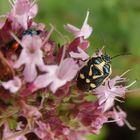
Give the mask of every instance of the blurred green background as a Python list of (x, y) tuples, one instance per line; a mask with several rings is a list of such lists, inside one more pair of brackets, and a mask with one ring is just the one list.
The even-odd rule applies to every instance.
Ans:
[[(109, 55), (113, 56), (119, 54), (125, 54), (130, 53), (131, 55), (126, 56), (122, 56), (112, 60), (113, 74), (111, 75), (119, 75), (129, 69), (133, 69), (126, 75), (129, 77), (128, 84), (137, 79), (137, 83), (130, 89), (138, 89), (140, 86), (140, 0), (42, 0), (38, 1), (39, 7), (39, 12), (36, 18), (36, 22), (42, 22), (47, 24), (49, 29), (49, 23), (52, 23), (61, 33), (65, 35), (71, 39), (72, 36), (63, 29), (63, 24), (70, 23), (78, 27), (81, 26), (86, 15), (86, 11), (90, 10), (89, 24), (93, 27), (94, 31), (90, 38), (91, 44), (89, 51), (90, 56), (97, 48), (101, 48), (105, 44), (105, 50)], [(132, 140), (140, 140), (140, 91), (134, 91), (136, 92), (129, 93), (126, 102), (121, 107), (128, 112), (128, 119), (131, 124), (137, 127), (137, 131), (132, 131), (125, 127), (120, 128), (114, 124), (107, 124), (102, 130), (100, 135), (96, 136), (89, 136), (89, 140), (125, 140), (123, 139)], [(5, 14), (10, 8), (10, 4), (9, 6), (8, 0), (0, 0), (0, 14)], [(62, 43), (62, 39), (58, 36), (54, 36), (58, 43)]]

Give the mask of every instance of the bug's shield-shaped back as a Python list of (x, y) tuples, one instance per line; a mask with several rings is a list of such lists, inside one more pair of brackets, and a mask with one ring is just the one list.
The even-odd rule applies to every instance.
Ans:
[(111, 72), (111, 65), (110, 63), (105, 61), (103, 58), (104, 57), (92, 57), (92, 58), (88, 60), (87, 64), (83, 67), (81, 69), (79, 72), (77, 79), (77, 86), (80, 90), (84, 91), (88, 91), (96, 88), (99, 86), (110, 76)]

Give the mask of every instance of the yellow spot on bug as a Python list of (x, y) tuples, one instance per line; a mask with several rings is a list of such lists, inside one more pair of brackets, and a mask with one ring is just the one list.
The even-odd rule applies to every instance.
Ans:
[(86, 79), (86, 83), (90, 83), (90, 80), (88, 79)]
[(93, 65), (91, 65), (90, 68), (89, 72), (89, 76), (92, 76), (92, 69)]
[(80, 72), (80, 77), (81, 79), (85, 79), (85, 78), (84, 74), (81, 74)]
[(91, 83), (90, 86), (91, 88), (95, 88), (97, 86), (95, 84)]
[(103, 75), (95, 75), (91, 78), (95, 79), (101, 77)]
[(89, 72), (89, 76), (92, 76), (92, 69), (90, 68)]
[(103, 62), (99, 64), (95, 64), (96, 67), (102, 72), (103, 72), (103, 67), (105, 64), (104, 60)]

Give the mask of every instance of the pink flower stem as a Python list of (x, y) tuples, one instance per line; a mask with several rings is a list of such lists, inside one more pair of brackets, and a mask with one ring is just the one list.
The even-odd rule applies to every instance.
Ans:
[(59, 30), (54, 27), (54, 25), (50, 24), (50, 26), (54, 28), (54, 29), (63, 40), (65, 45), (67, 42), (70, 42), (66, 40), (69, 40), (67, 39), (66, 38)]

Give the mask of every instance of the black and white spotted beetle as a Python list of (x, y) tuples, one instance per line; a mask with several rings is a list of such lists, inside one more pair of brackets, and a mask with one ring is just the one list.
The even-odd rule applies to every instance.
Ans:
[(88, 61), (81, 69), (78, 74), (77, 81), (77, 86), (80, 90), (84, 91), (88, 91), (96, 88), (101, 85), (101, 84), (105, 82), (106, 79), (108, 79), (112, 72), (111, 65), (111, 59), (113, 59), (109, 56), (105, 54), (106, 55), (96, 56), (98, 57), (93, 57), (90, 59)]

